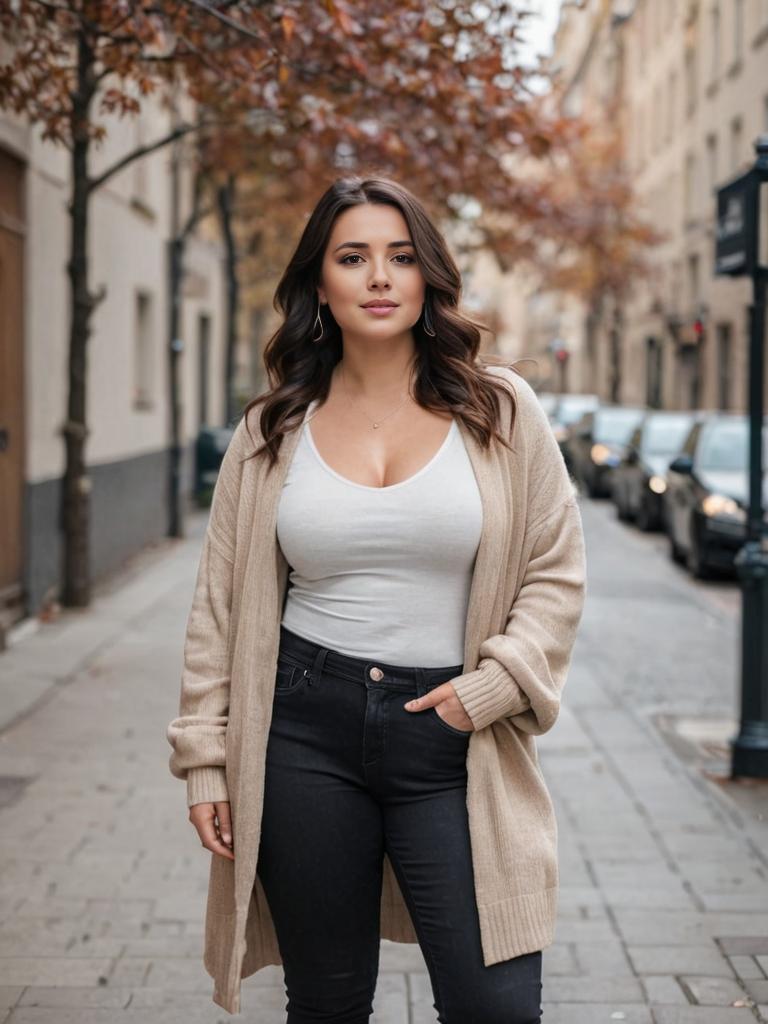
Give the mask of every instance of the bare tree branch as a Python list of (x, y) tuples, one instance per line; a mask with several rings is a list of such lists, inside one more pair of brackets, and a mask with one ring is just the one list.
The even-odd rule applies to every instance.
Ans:
[(119, 160), (97, 177), (89, 180), (88, 187), (91, 192), (97, 189), (113, 176), (136, 160), (165, 146), (173, 141), (199, 129), (201, 125), (193, 125), (185, 124), (177, 127), (166, 135), (153, 142), (137, 148)]

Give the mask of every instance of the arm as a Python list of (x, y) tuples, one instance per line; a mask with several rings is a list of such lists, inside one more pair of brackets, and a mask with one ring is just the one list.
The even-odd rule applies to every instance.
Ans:
[(527, 523), (522, 545), (523, 579), (507, 617), (503, 632), (481, 642), (477, 668), (450, 681), (475, 729), (480, 729), (499, 719), (508, 717), (519, 729), (536, 735), (548, 731), (556, 720), (584, 602), (586, 586), (586, 560), (581, 515), (568, 472), (548, 420), (531, 386), (524, 380), (510, 373), (505, 375), (515, 390), (520, 416), (520, 451), (524, 454), (527, 500)]
[(475, 729), (480, 729), (503, 717), (510, 718), (519, 730), (541, 735), (553, 726), (559, 712), (560, 695), (566, 679), (585, 594), (585, 553), (580, 511), (575, 497), (569, 497), (530, 530), (527, 546), (530, 550), (523, 582), (508, 616), (504, 632), (487, 638), (479, 647), (480, 658), (477, 669), (450, 680)]
[(581, 512), (575, 498), (569, 498), (532, 531), (531, 546), (522, 585), (508, 616), (504, 632), (488, 638), (480, 644), (478, 668), (451, 681), (476, 730), (502, 718), (509, 718), (521, 730), (539, 735), (554, 726), (560, 707), (560, 694), (565, 683), (573, 644), (582, 613), (585, 590), (585, 559)]
[(173, 749), (168, 763), (173, 776), (187, 781), (187, 804), (228, 801), (225, 765), (225, 743), (229, 704), (230, 664), (229, 633), (235, 547), (235, 535), (240, 479), (240, 442), (245, 422), (241, 420), (224, 456), (216, 482), (186, 630), (178, 717), (167, 726), (166, 737)]

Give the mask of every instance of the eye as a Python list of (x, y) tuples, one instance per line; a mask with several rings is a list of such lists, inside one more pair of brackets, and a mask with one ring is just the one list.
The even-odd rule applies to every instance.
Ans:
[[(414, 258), (407, 254), (401, 253), (393, 257), (396, 261), (401, 262), (405, 265), (411, 264), (416, 262)], [(353, 263), (347, 262), (353, 259), (357, 260), (361, 259), (360, 255), (355, 253), (350, 253), (344, 257), (339, 261), (341, 264), (354, 265), (358, 265), (358, 262)]]

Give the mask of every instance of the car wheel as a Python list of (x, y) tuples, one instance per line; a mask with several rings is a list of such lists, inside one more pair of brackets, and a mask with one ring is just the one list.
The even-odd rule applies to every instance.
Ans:
[(641, 531), (646, 532), (650, 531), (654, 525), (647, 501), (641, 497), (635, 520), (636, 525)]
[(705, 556), (705, 550), (702, 545), (699, 530), (694, 519), (692, 517), (690, 528), (690, 540), (686, 560), (688, 569), (695, 578), (702, 579), (707, 579), (711, 577), (712, 573)]
[(671, 560), (677, 564), (683, 564), (685, 561), (685, 554), (676, 541), (674, 537), (672, 525), (668, 525), (669, 552)]

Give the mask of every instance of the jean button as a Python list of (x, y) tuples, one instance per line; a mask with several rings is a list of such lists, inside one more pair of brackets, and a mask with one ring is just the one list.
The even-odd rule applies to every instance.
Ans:
[(382, 679), (384, 675), (383, 671), (379, 667), (373, 666), (369, 671), (369, 676), (374, 680), (378, 681)]

